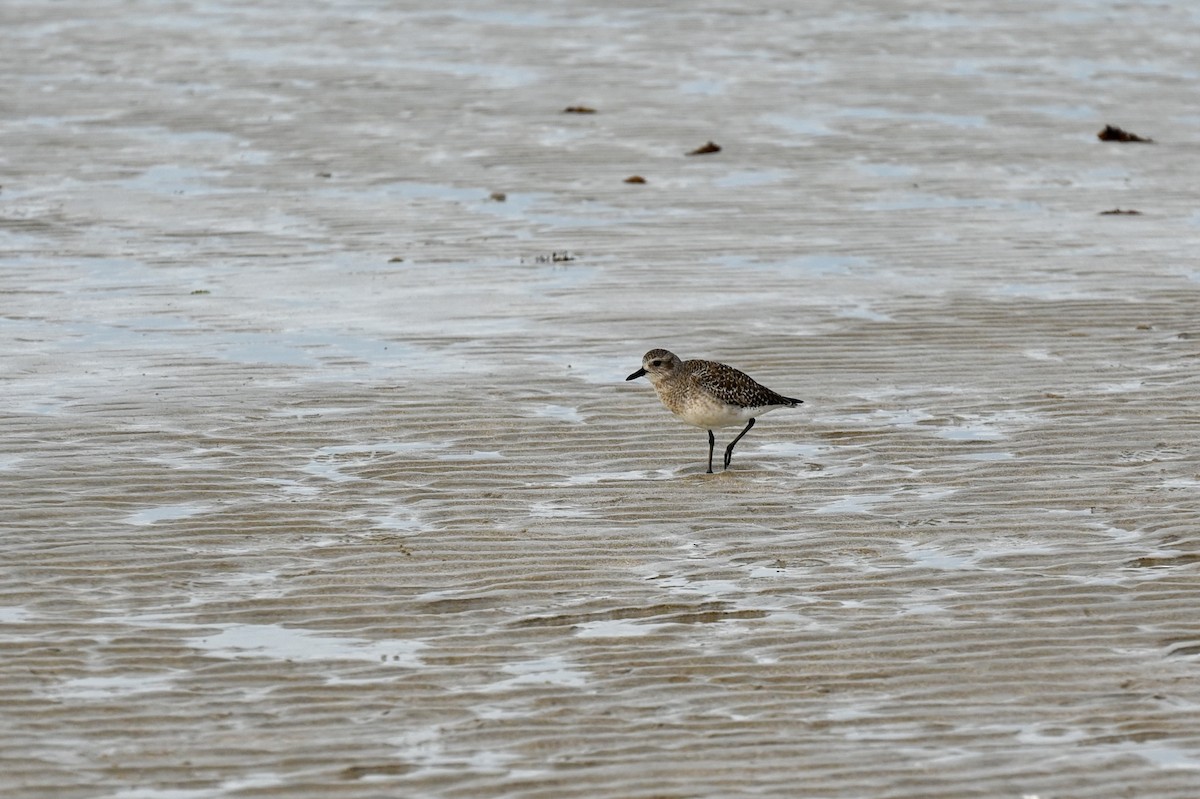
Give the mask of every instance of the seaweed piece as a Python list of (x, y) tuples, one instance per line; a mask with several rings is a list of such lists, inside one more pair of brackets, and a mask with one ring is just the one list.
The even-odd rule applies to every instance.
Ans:
[(1153, 139), (1142, 137), (1112, 125), (1106, 125), (1104, 129), (1097, 134), (1098, 138), (1102, 141), (1110, 141), (1126, 143), (1132, 142), (1139, 143), (1153, 143)]
[(547, 255), (540, 255), (535, 257), (535, 263), (558, 263), (574, 261), (575, 257), (570, 251), (555, 251)]

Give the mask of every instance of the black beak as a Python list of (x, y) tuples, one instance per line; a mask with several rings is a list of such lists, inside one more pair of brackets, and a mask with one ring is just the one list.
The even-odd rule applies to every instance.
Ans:
[(634, 380), (647, 374), (646, 369), (642, 368), (629, 375), (626, 379), (626, 381)]

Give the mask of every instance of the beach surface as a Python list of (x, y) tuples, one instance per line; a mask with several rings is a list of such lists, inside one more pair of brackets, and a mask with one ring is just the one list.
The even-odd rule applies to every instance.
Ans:
[[(606, 4), (6, 2), (0, 14), (0, 648), (0, 794), (13, 799), (214, 799), (218, 797), (352, 797), (710, 799), (750, 796), (1074, 799), (1194, 797), (1200, 780), (1200, 274), (1198, 9), (1150, 2), (997, 2), (957, 11), (926, 1)], [(804, 405), (760, 417), (724, 472), (706, 475), (707, 435), (672, 418), (645, 381), (624, 381), (653, 347), (729, 363)], [(1100, 142), (1103, 127), (1114, 124), (1153, 143)]]

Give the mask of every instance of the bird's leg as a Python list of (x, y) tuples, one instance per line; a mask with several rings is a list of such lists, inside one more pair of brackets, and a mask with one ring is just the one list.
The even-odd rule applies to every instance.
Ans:
[(755, 424), (755, 419), (751, 418), (746, 426), (733, 440), (728, 446), (725, 452), (724, 461), (724, 468), (728, 468), (730, 463), (733, 449), (736, 444)]
[(707, 473), (711, 474), (713, 473), (712, 466), (712, 459), (715, 442), (715, 438), (712, 430), (708, 430), (709, 451), (708, 460), (708, 469)]

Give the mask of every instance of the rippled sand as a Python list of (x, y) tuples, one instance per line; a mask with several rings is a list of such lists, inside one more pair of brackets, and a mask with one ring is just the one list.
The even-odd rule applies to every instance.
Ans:
[[(396, 7), (386, 4), (25, 4), (0, 8), (0, 61), (8, 77), (0, 122), (0, 652), (0, 791), (7, 797), (202, 799), (209, 797), (1192, 797), (1200, 776), (1198, 316), (1195, 71), (1196, 11), (1144, 3), (997, 3), (987, 12), (879, 2), (610, 8), (579, 3)], [(725, 473), (705, 475), (706, 435), (676, 422), (629, 374), (651, 346), (729, 362), (806, 405), (760, 418)], [(1105, 123), (1156, 139), (1153, 145), (1099, 143)], [(721, 153), (684, 156), (711, 139)]]

